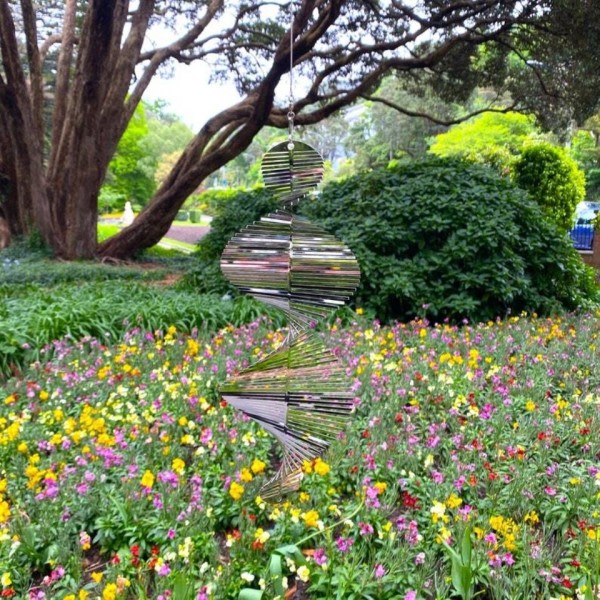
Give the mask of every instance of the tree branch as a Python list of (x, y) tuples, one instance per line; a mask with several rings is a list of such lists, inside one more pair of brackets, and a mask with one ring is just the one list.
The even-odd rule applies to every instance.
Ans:
[(361, 97), (372, 102), (377, 102), (389, 107), (407, 116), (426, 119), (436, 124), (444, 126), (449, 126), (461, 123), (473, 117), (487, 112), (491, 112), (504, 114), (512, 111), (518, 108), (516, 103), (511, 104), (510, 106), (501, 108), (491, 106), (473, 111), (468, 114), (458, 118), (446, 120), (435, 117), (427, 113), (411, 110), (401, 106), (387, 99), (380, 97), (366, 94)]
[(32, 110), (36, 134), (41, 140), (43, 133), (43, 79), (39, 51), (37, 43), (37, 31), (35, 11), (31, 0), (21, 0), (21, 7), (25, 32), (26, 45), (30, 77), (29, 79), (30, 87)]
[(68, 100), (68, 92), (73, 51), (75, 40), (75, 20), (76, 16), (77, 0), (66, 0), (63, 22), (62, 36), (59, 36), (61, 41), (61, 46), (58, 59), (54, 100), (54, 106), (52, 122), (52, 136), (51, 149), (58, 148), (60, 139), (66, 119), (65, 119)]
[[(211, 22), (219, 11), (223, 6), (223, 0), (211, 0), (204, 15), (194, 27), (177, 41), (170, 45), (154, 52), (149, 55), (150, 62), (145, 68), (142, 75), (138, 80), (130, 95), (126, 105), (126, 115), (130, 118), (159, 67), (170, 57), (175, 53), (179, 52), (188, 45), (194, 42), (202, 33)], [(138, 56), (137, 62), (148, 60), (145, 57), (148, 53)]]

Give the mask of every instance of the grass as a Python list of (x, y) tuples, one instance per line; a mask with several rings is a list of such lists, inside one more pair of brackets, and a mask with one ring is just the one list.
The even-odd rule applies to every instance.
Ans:
[[(177, 250), (190, 255), (196, 249), (195, 245), (177, 240), (165, 236), (159, 243), (158, 245), (168, 249)], [(99, 222), (98, 225), (98, 242), (102, 242), (116, 234), (123, 228), (119, 225)], [(187, 222), (176, 221), (172, 224), (180, 226), (191, 226), (208, 225), (210, 221), (196, 224)]]

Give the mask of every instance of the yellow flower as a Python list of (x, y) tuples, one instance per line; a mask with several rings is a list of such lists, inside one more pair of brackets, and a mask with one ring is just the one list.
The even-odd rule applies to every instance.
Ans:
[(47, 391), (43, 390), (39, 392), (39, 397), (41, 401), (45, 401), (49, 398), (49, 394)]
[(5, 523), (7, 522), (9, 518), (11, 513), (10, 508), (8, 502), (4, 501), (0, 501), (0, 523)]
[(115, 600), (118, 593), (118, 589), (116, 583), (108, 583), (103, 590), (102, 595), (102, 600)]
[(439, 531), (438, 536), (436, 536), (436, 541), (437, 543), (441, 543), (442, 541), (448, 543), (451, 538), (451, 533), (446, 527), (442, 527)]
[(330, 468), (328, 464), (318, 457), (317, 459), (314, 466), (314, 470), (318, 475), (323, 476), (327, 475), (330, 471)]
[(258, 528), (255, 533), (255, 539), (259, 541), (260, 543), (265, 544), (270, 538), (271, 537), (269, 532), (268, 531), (264, 531), (262, 528)]
[(536, 409), (536, 405), (532, 400), (528, 400), (525, 405), (526, 410), (530, 412), (534, 411)]
[(313, 470), (313, 463), (309, 461), (305, 460), (304, 459), (302, 467), (302, 471), (306, 474), (311, 474)]
[(172, 462), (172, 468), (174, 472), (180, 475), (184, 474), (185, 466), (185, 461), (180, 458), (175, 458)]
[(229, 494), (235, 501), (239, 500), (242, 496), (245, 490), (245, 488), (241, 485), (236, 482), (232, 482), (232, 483), (229, 489)]
[(241, 469), (240, 478), (243, 482), (248, 482), (252, 481), (253, 477), (251, 471), (246, 468)]
[(381, 494), (388, 488), (387, 483), (383, 482), (376, 482), (373, 487), (375, 487), (377, 490), (379, 494)]
[(433, 505), (430, 509), (431, 514), (433, 523), (437, 523), (440, 518), (443, 519), (444, 515), (445, 517), (446, 506), (442, 503), (434, 500)]
[(447, 498), (446, 502), (446, 506), (451, 509), (459, 507), (463, 503), (462, 499), (457, 496), (453, 493)]
[(73, 594), (69, 594), (62, 599), (65, 600), (75, 600), (75, 595)]
[(141, 485), (146, 488), (152, 488), (154, 483), (154, 476), (150, 470), (146, 470), (143, 475), (141, 479)]
[(535, 524), (539, 522), (540, 520), (538, 515), (536, 511), (534, 510), (525, 515), (523, 520), (525, 521), (523, 522), (531, 522), (531, 524)]
[(5, 398), (4, 402), (6, 405), (10, 405), (16, 402), (16, 396), (12, 394)]
[(318, 528), (319, 526), (319, 514), (316, 510), (311, 510), (303, 515), (303, 519), (307, 527)]
[(12, 584), (12, 580), (10, 572), (4, 572), (1, 577), (0, 581), (3, 587), (7, 587), (11, 585)]
[(266, 466), (266, 463), (256, 458), (255, 458), (250, 468), (252, 472), (256, 475), (261, 473), (265, 470)]
[(91, 575), (92, 580), (96, 583), (98, 583), (102, 580), (103, 576), (103, 573), (101, 572), (92, 572)]

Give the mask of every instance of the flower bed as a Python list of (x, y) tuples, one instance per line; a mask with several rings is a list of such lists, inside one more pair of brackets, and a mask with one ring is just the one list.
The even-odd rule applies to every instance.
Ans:
[(54, 342), (52, 361), (5, 385), (0, 431), (0, 597), (77, 599), (90, 598), (239, 598), (276, 597), (411, 599), (456, 597), (505, 598), (597, 597), (600, 573), (600, 364), (600, 318), (599, 314), (549, 319), (519, 317), (477, 326), (430, 326), (422, 322), (386, 327), (361, 321), (349, 327), (336, 326), (324, 336), (346, 365), (356, 398), (356, 418), (328, 455), (306, 466), (301, 490), (278, 504), (267, 504), (256, 494), (281, 457), (271, 438), (254, 423), (221, 402), (215, 389), (225, 376), (277, 346), (284, 336), (262, 320), (238, 329), (230, 327), (211, 337), (131, 331), (121, 344), (110, 348), (91, 338), (78, 343)]

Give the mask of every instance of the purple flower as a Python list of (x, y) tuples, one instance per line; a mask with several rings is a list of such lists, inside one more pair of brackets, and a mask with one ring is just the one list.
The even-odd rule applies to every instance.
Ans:
[(319, 548), (315, 550), (313, 557), (314, 560), (317, 565), (322, 566), (326, 563), (328, 559), (323, 548)]
[(386, 571), (382, 564), (377, 564), (374, 569), (374, 574), (376, 578), (381, 578), (386, 575)]
[(372, 525), (368, 523), (362, 522), (359, 523), (359, 529), (362, 536), (366, 535), (374, 533), (374, 529)]
[(349, 551), (352, 546), (354, 542), (350, 539), (348, 538), (344, 538), (340, 536), (335, 541), (337, 547), (340, 552), (345, 553)]

